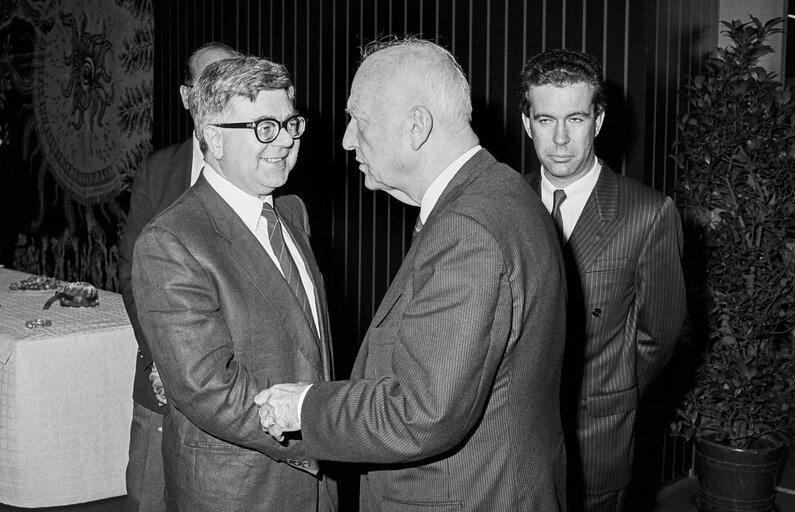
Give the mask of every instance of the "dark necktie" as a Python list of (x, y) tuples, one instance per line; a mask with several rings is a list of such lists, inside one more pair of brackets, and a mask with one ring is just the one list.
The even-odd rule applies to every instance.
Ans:
[(267, 228), (271, 246), (278, 260), (284, 276), (290, 287), (293, 291), (301, 306), (308, 321), (317, 334), (317, 330), (306, 291), (301, 280), (297, 266), (285, 243), (278, 214), (273, 207), (267, 203), (263, 203), (262, 215), (267, 221)]
[(557, 229), (560, 240), (564, 241), (564, 234), (563, 221), (560, 209), (561, 205), (567, 197), (565, 191), (561, 189), (556, 189), (553, 194), (553, 206), (551, 214)]
[(418, 214), (413, 230), (412, 237), (412, 241), (414, 240), (421, 230), (423, 226), (423, 223), (419, 214)]

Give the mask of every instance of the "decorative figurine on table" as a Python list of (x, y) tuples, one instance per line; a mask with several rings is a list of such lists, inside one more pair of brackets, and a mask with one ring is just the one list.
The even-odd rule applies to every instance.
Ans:
[(91, 284), (84, 282), (75, 282), (67, 284), (45, 303), (43, 309), (47, 310), (57, 299), (62, 306), (69, 307), (94, 307), (99, 305), (97, 289)]

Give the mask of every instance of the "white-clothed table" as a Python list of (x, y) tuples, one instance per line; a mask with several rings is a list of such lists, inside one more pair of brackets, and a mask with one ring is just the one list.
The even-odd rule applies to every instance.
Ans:
[[(129, 432), (132, 414), (132, 386), (137, 345), (120, 294), (99, 290), (99, 305), (95, 307), (63, 307), (57, 300), (47, 311), (41, 308), (56, 291), (10, 291), (9, 284), (31, 276), (24, 273), (2, 268), (0, 272), (0, 503), (22, 507), (47, 507), (91, 501), (125, 494), (125, 472), (128, 456)], [(27, 328), (25, 322), (34, 319), (51, 320), (52, 326)]]

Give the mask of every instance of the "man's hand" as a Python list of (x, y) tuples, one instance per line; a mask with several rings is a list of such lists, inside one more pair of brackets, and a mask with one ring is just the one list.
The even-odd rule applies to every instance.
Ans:
[(298, 411), (299, 400), (302, 393), (310, 384), (306, 383), (287, 383), (275, 385), (258, 393), (254, 402), (260, 407), (259, 412), (262, 428), (279, 441), (284, 440), (284, 432), (297, 431), (301, 429), (300, 417)]
[(154, 363), (151, 366), (151, 370), (149, 375), (149, 379), (152, 384), (155, 394), (160, 406), (164, 406), (167, 405), (167, 400), (165, 394), (164, 386)]

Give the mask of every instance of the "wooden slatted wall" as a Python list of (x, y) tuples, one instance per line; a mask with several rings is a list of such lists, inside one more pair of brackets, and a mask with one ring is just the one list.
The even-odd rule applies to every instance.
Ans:
[[(519, 72), (527, 58), (545, 49), (563, 46), (585, 50), (601, 58), (609, 86), (609, 104), (605, 127), (597, 142), (598, 154), (615, 169), (668, 193), (676, 176), (669, 154), (675, 133), (674, 115), (680, 107), (675, 91), (685, 76), (694, 72), (717, 41), (718, 0), (171, 0), (154, 2), (156, 39), (155, 50), (154, 147), (161, 147), (187, 138), (191, 126), (176, 91), (183, 78), (185, 60), (194, 49), (209, 40), (221, 41), (243, 52), (264, 56), (285, 64), (294, 75), (299, 109), (310, 118), (298, 163), (288, 187), (308, 203), (315, 250), (327, 281), (339, 377), (347, 375), (367, 325), (406, 251), (417, 208), (405, 207), (385, 194), (366, 191), (353, 158), (340, 147), (346, 121), (344, 110), (348, 89), (357, 66), (360, 46), (382, 34), (413, 34), (437, 40), (456, 55), (472, 83), (475, 128), (486, 148), (522, 173), (539, 168), (530, 142), (522, 130), (518, 105)], [(660, 480), (671, 477), (690, 463), (683, 447), (658, 434), (667, 453), (659, 468)]]

